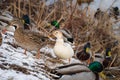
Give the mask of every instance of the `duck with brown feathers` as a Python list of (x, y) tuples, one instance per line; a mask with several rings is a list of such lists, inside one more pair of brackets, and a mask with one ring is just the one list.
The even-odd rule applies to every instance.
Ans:
[(30, 30), (26, 30), (24, 29), (24, 25), (18, 20), (15, 21), (10, 24), (14, 27), (15, 27), (14, 37), (17, 44), (18, 45), (23, 48), (25, 49), (25, 52), (24, 53), (26, 54), (26, 50), (27, 50), (30, 51), (37, 51), (36, 58), (38, 58), (39, 60), (40, 56), (40, 51), (41, 47), (45, 46), (49, 41), (49, 38), (46, 36), (37, 32), (32, 31)]
[(88, 65), (90, 63), (89, 59), (90, 60), (91, 53), (90, 50), (91, 46), (89, 42), (85, 44), (83, 50), (77, 53), (76, 56), (79, 60), (83, 62), (83, 61), (87, 61), (88, 59)]

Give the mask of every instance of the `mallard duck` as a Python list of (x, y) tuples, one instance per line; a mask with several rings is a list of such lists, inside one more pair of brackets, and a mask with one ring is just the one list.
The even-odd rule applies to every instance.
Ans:
[(110, 64), (112, 60), (111, 49), (112, 48), (107, 48), (106, 51), (103, 63), (104, 67), (108, 67)]
[[(3, 25), (4, 25), (4, 27), (2, 26), (1, 28), (8, 27), (6, 26), (9, 25), (13, 20), (18, 19), (11, 14), (12, 13), (5, 11), (7, 12), (3, 12), (0, 16), (0, 23)], [(23, 15), (22, 18), (19, 18), (24, 25), (24, 29), (30, 29), (31, 28), (30, 23), (30, 19), (28, 15)], [(10, 27), (9, 27), (7, 28), (12, 28)]]
[[(96, 61), (100, 63), (101, 63), (102, 66), (103, 64), (103, 69), (104, 69), (109, 66), (109, 65), (112, 60), (111, 56), (112, 58), (111, 53), (111, 49), (110, 48), (106, 48), (106, 52), (105, 55), (100, 53), (95, 53), (94, 57), (95, 57), (94, 61)], [(100, 76), (105, 79), (106, 79), (107, 76), (101, 71)], [(100, 70), (100, 69), (99, 68), (99, 70)]]
[(70, 44), (64, 42), (63, 37), (63, 35), (61, 31), (57, 30), (55, 32), (54, 30), (52, 34), (57, 38), (56, 41), (55, 45), (53, 49), (55, 54), (56, 54), (56, 56), (62, 59), (68, 59), (72, 58), (72, 57), (74, 54), (74, 52)]
[(56, 80), (101, 80), (98, 74), (100, 72), (103, 70), (103, 66), (98, 62), (94, 62), (90, 64), (89, 67), (83, 64), (78, 63), (74, 63), (67, 65), (57, 67), (53, 69), (50, 69), (50, 68), (46, 70), (49, 70), (51, 74), (50, 74), (52, 77), (53, 78)]
[(106, 48), (106, 50), (105, 54), (97, 53), (95, 53), (94, 57), (95, 57), (94, 61), (97, 61), (101, 63), (102, 65), (103, 63), (104, 68), (108, 67), (111, 61), (112, 61), (111, 48)]
[(40, 58), (40, 48), (44, 46), (44, 44), (47, 44), (49, 40), (47, 36), (45, 36), (42, 34), (40, 34), (36, 32), (29, 30), (25, 30), (22, 23), (21, 22), (17, 20), (18, 21), (14, 21), (10, 24), (16, 28), (14, 29), (16, 29), (14, 33), (14, 37), (16, 41), (16, 43), (20, 46), (25, 49), (25, 54), (27, 49), (29, 51), (35, 50), (36, 52), (37, 50), (36, 58)]
[(92, 54), (91, 54), (90, 50), (91, 46), (89, 42), (85, 44), (84, 47), (82, 51), (76, 53), (76, 55), (77, 59), (78, 59), (83, 62), (88, 60), (88, 64), (91, 62), (89, 61)]

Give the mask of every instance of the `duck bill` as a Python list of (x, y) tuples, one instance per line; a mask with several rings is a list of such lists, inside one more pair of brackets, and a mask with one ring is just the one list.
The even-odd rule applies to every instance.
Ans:
[(52, 34), (47, 36), (50, 40), (55, 41), (56, 39), (56, 37)]
[(86, 48), (86, 53), (89, 53), (90, 49), (91, 48)]
[(109, 57), (111, 57), (111, 51), (109, 51), (108, 54)]

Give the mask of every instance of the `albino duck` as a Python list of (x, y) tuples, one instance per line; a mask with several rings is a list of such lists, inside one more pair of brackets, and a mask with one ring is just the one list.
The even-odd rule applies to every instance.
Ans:
[(51, 24), (53, 31), (55, 29), (57, 29), (55, 30), (60, 29), (60, 31), (62, 32), (64, 41), (66, 42), (70, 42), (73, 43), (74, 39), (72, 35), (69, 30), (64, 28), (65, 29), (62, 28), (61, 30), (60, 27), (60, 22), (59, 24), (57, 20), (53, 20), (52, 22), (51, 20)]
[(13, 22), (10, 24), (16, 28), (14, 29), (16, 29), (14, 33), (14, 37), (18, 45), (25, 49), (25, 52), (24, 52), (26, 55), (26, 50), (32, 51), (33, 50), (37, 51), (36, 58), (40, 58), (40, 48), (42, 47), (49, 42), (50, 42), (47, 36), (45, 36), (42, 34), (40, 34), (36, 32), (28, 30), (25, 30), (23, 24), (22, 25), (21, 21), (17, 21), (19, 20)]
[(89, 65), (90, 61), (90, 59), (91, 55), (92, 55), (90, 50), (91, 46), (89, 42), (85, 44), (83, 50), (79, 52), (76, 53), (76, 57), (81, 61), (83, 61), (81, 62), (87, 61)]
[(62, 31), (61, 33), (59, 30), (55, 30), (57, 31), (53, 31), (53, 35), (57, 38), (56, 41), (54, 48), (53, 47), (54, 52), (58, 58), (65, 59), (70, 59), (74, 54), (74, 52), (70, 44), (64, 42), (63, 37)]
[(49, 75), (56, 80), (103, 80), (99, 77), (98, 73), (102, 71), (103, 70), (103, 66), (98, 62), (93, 62), (93, 64), (92, 62), (88, 68), (86, 65), (78, 63), (74, 63), (67, 65), (57, 67), (53, 69), (47, 68), (48, 72), (49, 70), (51, 74)]

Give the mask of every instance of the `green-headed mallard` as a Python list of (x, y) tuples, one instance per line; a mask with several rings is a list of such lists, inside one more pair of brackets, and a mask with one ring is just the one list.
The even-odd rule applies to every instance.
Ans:
[(100, 78), (98, 73), (102, 71), (103, 69), (103, 65), (102, 67), (101, 63), (97, 62), (94, 62), (90, 64), (89, 67), (83, 64), (78, 63), (74, 63), (67, 65), (57, 67), (53, 69), (50, 69), (50, 73), (52, 74), (50, 74), (52, 77), (53, 78), (56, 80), (101, 80), (101, 78)]
[(103, 63), (104, 68), (108, 67), (110, 64), (112, 60), (111, 49), (112, 48), (106, 48), (106, 50), (105, 54), (97, 53), (95, 53), (94, 58), (95, 58), (94, 61), (97, 61), (101, 63), (102, 65)]
[[(76, 57), (81, 61), (86, 61), (90, 59), (91, 55), (91, 54), (90, 50), (91, 46), (89, 42), (85, 44), (83, 50), (79, 52), (76, 53)], [(88, 63), (89, 65), (89, 62)]]
[(36, 32), (29, 30), (25, 30), (22, 23), (20, 21), (16, 20), (17, 21), (14, 21), (10, 24), (16, 28), (16, 29), (14, 33), (14, 37), (16, 41), (17, 44), (23, 48), (30, 51), (34, 50), (37, 51), (37, 56), (35, 57), (39, 58), (40, 56), (40, 48), (44, 46), (44, 45), (48, 43), (49, 39), (48, 41), (48, 37), (43, 34), (40, 34)]
[(74, 52), (70, 44), (64, 42), (63, 37), (63, 35), (61, 31), (57, 30), (55, 31), (53, 31), (53, 35), (57, 38), (56, 41), (55, 45), (53, 49), (55, 54), (56, 54), (56, 56), (62, 59), (70, 59), (74, 54)]

